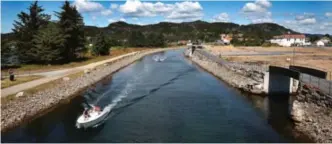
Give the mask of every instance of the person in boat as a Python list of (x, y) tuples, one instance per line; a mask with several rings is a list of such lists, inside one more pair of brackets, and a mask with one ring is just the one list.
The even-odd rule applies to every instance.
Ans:
[(98, 112), (98, 115), (101, 111), (101, 108), (97, 106), (94, 106), (94, 111)]
[(86, 108), (83, 113), (85, 118), (89, 118), (90, 117), (89, 112), (88, 108), (87, 110)]

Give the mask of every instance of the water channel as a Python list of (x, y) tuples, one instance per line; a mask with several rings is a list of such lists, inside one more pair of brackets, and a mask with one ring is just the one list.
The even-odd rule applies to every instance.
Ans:
[[(157, 62), (153, 60), (153, 55), (145, 57), (119, 71), (106, 80), (99, 83), (94, 87), (88, 88), (83, 95), (76, 98), (68, 104), (63, 105), (58, 108), (28, 124), (19, 127), (6, 133), (2, 134), (2, 142), (298, 142), (298, 140), (293, 138), (288, 132), (289, 126), (285, 113), (287, 110), (280, 101), (279, 99), (269, 101), (267, 97), (253, 96), (248, 96), (229, 86), (212, 75), (203, 70), (182, 56), (183, 50), (176, 50), (155, 54), (154, 55), (163, 55), (168, 58), (162, 62)], [(83, 112), (82, 99), (84, 99), (91, 103), (104, 107), (111, 104), (114, 106), (112, 111), (103, 124), (96, 128), (86, 129), (77, 129), (75, 125), (77, 117)]]

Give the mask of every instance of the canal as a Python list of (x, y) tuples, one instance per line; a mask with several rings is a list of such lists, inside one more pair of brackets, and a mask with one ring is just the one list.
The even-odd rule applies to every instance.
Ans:
[[(6, 133), (2, 134), (2, 142), (297, 142), (294, 138), (285, 131), (287, 124), (283, 123), (286, 116), (281, 112), (288, 110), (280, 108), (280, 102), (273, 103), (266, 98), (254, 96), (247, 96), (214, 77), (210, 74), (204, 71), (183, 57), (181, 50), (158, 53), (167, 57), (166, 61), (160, 62), (153, 61), (153, 55), (147, 56), (140, 60), (117, 72), (109, 78), (86, 90), (83, 95), (76, 98), (68, 104), (62, 105), (49, 113), (25, 125), (19, 127)], [(103, 124), (95, 128), (85, 129), (77, 129), (75, 125), (77, 117), (82, 113), (83, 109), (82, 100), (104, 107), (111, 104), (113, 106), (112, 111)], [(272, 112), (273, 108), (277, 112)]]

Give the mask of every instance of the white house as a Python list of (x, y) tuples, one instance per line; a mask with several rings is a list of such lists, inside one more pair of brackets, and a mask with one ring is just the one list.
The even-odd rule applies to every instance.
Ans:
[(321, 38), (320, 40), (316, 41), (316, 45), (319, 46), (324, 46), (330, 42), (330, 39), (326, 37)]
[(308, 45), (312, 44), (310, 42), (306, 42), (306, 38), (305, 35), (299, 34), (284, 34), (286, 35), (275, 36), (269, 41), (272, 43), (278, 44), (278, 45), (283, 46), (290, 47), (288, 46), (297, 45)]
[(220, 41), (217, 41), (222, 43), (224, 43), (222, 44), (229, 45), (231, 43), (232, 37), (231, 35), (225, 34), (220, 34)]
[(319, 46), (325, 46), (325, 43), (321, 40), (320, 40), (316, 42), (316, 45)]

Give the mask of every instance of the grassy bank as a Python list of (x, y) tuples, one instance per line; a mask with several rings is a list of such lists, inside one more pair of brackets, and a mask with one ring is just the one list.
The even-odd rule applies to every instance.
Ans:
[[(81, 66), (96, 62), (104, 60), (115, 57), (121, 55), (137, 51), (147, 50), (152, 48), (127, 48), (119, 47), (115, 47), (111, 49), (111, 51), (110, 55), (104, 56), (92, 56), (86, 55), (85, 58), (78, 61), (72, 62), (66, 64), (58, 65), (35, 65), (37, 64), (22, 65), (18, 68), (14, 68), (15, 75), (16, 74), (26, 74), (38, 72), (42, 72), (70, 68)], [(3, 68), (2, 72), (4, 75), (8, 75), (8, 70), (4, 69)]]
[(19, 84), (30, 81), (35, 80), (43, 77), (41, 76), (37, 76), (33, 75), (35, 76), (27, 76), (17, 77), (16, 76), (15, 81), (10, 81), (9, 78), (4, 78), (6, 79), (1, 80), (1, 89), (13, 86)]

